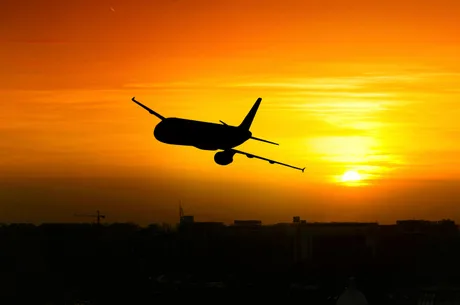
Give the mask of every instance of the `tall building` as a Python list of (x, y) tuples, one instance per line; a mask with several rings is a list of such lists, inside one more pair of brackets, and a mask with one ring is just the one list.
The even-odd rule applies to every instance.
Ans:
[(342, 294), (338, 299), (336, 303), (336, 305), (368, 305), (367, 299), (366, 298), (363, 293), (356, 288), (356, 286), (354, 278), (350, 278), (347, 286), (345, 290)]

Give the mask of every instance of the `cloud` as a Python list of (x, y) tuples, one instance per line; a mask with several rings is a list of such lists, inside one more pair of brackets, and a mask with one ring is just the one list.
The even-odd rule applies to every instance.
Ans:
[(356, 98), (360, 99), (364, 98), (369, 99), (375, 98), (379, 99), (383, 98), (394, 97), (395, 95), (394, 93), (378, 92), (360, 92), (338, 91), (293, 91), (295, 92), (287, 91), (283, 91), (276, 94), (278, 96), (286, 96), (290, 97), (301, 96), (307, 96), (305, 97), (311, 96), (328, 97), (351, 98)]
[(67, 44), (71, 42), (65, 40), (47, 39), (7, 39), (6, 42), (9, 43), (29, 44)]
[[(381, 134), (392, 132), (395, 138), (400, 138), (409, 133), (427, 133), (439, 132), (444, 137), (455, 135), (458, 129), (454, 127), (456, 118), (460, 114), (457, 109), (459, 95), (456, 86), (456, 80), (460, 74), (455, 72), (440, 72), (427, 69), (417, 71), (383, 75), (375, 74), (366, 74), (355, 76), (349, 76), (317, 78), (292, 79), (282, 82), (274, 80), (257, 83), (234, 84), (233, 86), (244, 88), (264, 88), (273, 102), (265, 104), (267, 108), (276, 111), (293, 111), (325, 121), (337, 126)], [(398, 135), (395, 128), (400, 130)]]
[[(450, 72), (434, 72), (427, 69), (422, 71), (412, 72), (408, 71), (390, 74), (380, 73), (364, 73), (357, 75), (330, 77), (284, 78), (279, 78), (261, 79), (257, 77), (248, 77), (249, 81), (236, 82), (231, 79), (204, 79), (192, 82), (186, 81), (163, 82), (153, 83), (133, 82), (124, 84), (122, 88), (155, 89), (172, 89), (211, 88), (215, 89), (222, 88), (261, 89), (273, 91), (280, 96), (316, 96), (321, 97), (360, 98), (395, 98), (397, 93), (406, 92), (410, 89), (420, 90), (426, 88), (427, 85), (439, 85), (440, 81), (452, 80), (459, 77), (460, 73)], [(445, 92), (455, 92), (459, 88), (453, 87), (444, 89)]]
[(311, 137), (320, 137), (331, 136), (340, 137), (353, 136), (351, 137), (358, 136), (364, 136), (368, 135), (367, 130), (363, 129), (346, 126), (338, 126), (323, 120), (310, 118), (301, 122), (307, 126), (308, 126), (308, 135)]
[[(209, 79), (196, 82), (183, 81), (177, 82), (165, 82), (151, 83), (135, 82), (127, 83), (122, 86), (124, 88), (157, 89), (206, 88), (260, 88), (277, 91), (281, 89), (289, 90), (291, 91), (283, 92), (289, 96), (290, 92), (312, 95), (324, 96), (333, 91), (341, 90), (341, 92), (332, 93), (338, 96), (346, 95), (344, 96), (354, 97), (366, 95), (369, 97), (381, 97), (391, 95), (387, 92), (352, 92), (352, 90), (360, 90), (372, 84), (403, 82), (407, 83), (414, 82), (418, 78), (412, 75), (363, 75), (358, 76), (338, 77), (321, 77), (299, 78), (288, 78), (259, 81), (235, 82), (231, 79)], [(256, 75), (251, 79), (256, 80)], [(315, 90), (313, 91), (304, 91), (306, 90)]]
[(125, 88), (151, 89), (185, 89), (192, 88), (201, 87), (205, 84), (196, 83), (192, 82), (159, 82), (157, 83), (128, 83), (123, 85), (122, 87)]
[(225, 87), (232, 87), (239, 88), (237, 87), (246, 88), (250, 88), (250, 87), (254, 88), (289, 89), (319, 89), (323, 90), (328, 89), (356, 89), (360, 87), (356, 84), (336, 83), (314, 83), (310, 82), (300, 83), (302, 82), (292, 82), (288, 83), (278, 82), (256, 83), (238, 83), (226, 85), (222, 85)]
[(327, 77), (289, 79), (281, 81), (277, 80), (273, 80), (266, 82), (258, 82), (238, 83), (228, 84), (229, 87), (253, 87), (293, 89), (314, 89), (325, 90), (361, 89), (370, 84), (402, 82), (408, 83), (416, 81), (419, 77), (412, 75), (362, 75), (358, 76)]
[[(403, 72), (390, 74), (378, 73), (364, 73), (359, 75), (332, 77), (323, 77), (276, 79), (260, 82), (232, 83), (225, 85), (229, 87), (252, 88), (260, 88), (277, 90), (282, 89), (289, 90), (284, 94), (301, 94), (318, 95), (325, 96), (328, 92), (332, 95), (348, 97), (358, 97), (359, 93), (363, 97), (383, 97), (394, 96), (393, 92), (406, 92), (411, 89), (420, 90), (426, 89), (426, 86), (439, 86), (440, 83), (448, 83), (459, 78), (460, 73), (454, 72), (445, 72), (431, 71), (427, 70), (422, 72)], [(448, 91), (459, 89), (455, 86), (443, 89)], [(314, 91), (304, 91), (306, 90), (316, 90)], [(343, 92), (333, 92), (339, 90)]]

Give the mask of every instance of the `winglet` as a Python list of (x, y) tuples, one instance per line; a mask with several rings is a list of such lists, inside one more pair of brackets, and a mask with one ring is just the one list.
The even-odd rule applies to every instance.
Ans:
[(305, 167), (301, 169), (302, 173), (304, 173)]

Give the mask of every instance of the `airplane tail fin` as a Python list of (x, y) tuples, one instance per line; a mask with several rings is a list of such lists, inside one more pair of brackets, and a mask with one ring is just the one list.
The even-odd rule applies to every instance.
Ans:
[(262, 99), (262, 98), (259, 97), (246, 116), (242, 122), (239, 126), (239, 128), (244, 128), (242, 129), (249, 130), (251, 126), (251, 125), (256, 114)]

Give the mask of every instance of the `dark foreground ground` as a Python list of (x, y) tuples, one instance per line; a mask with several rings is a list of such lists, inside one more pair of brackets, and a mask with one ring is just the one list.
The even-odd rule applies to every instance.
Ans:
[(442, 299), (459, 299), (456, 287), (460, 287), (460, 243), (457, 227), (435, 228), (410, 233), (394, 228), (360, 227), (356, 230), (328, 227), (327, 234), (317, 227), (294, 228), (290, 227), (252, 228), (231, 228), (219, 226), (189, 227), (174, 231), (153, 227), (141, 229), (133, 225), (120, 224), (100, 227), (91, 225), (9, 225), (0, 228), (0, 304), (152, 304), (159, 301), (171, 302), (177, 300), (221, 303), (250, 301), (301, 301), (307, 304), (335, 304), (338, 296), (343, 292), (349, 276), (356, 276), (358, 289), (365, 294), (370, 304), (417, 304), (421, 298), (428, 298), (435, 293), (439, 305)]

